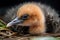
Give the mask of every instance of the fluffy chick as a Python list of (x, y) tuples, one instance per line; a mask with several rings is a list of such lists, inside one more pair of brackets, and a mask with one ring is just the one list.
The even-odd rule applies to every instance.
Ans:
[[(18, 7), (18, 10), (17, 10), (17, 17), (15, 19), (8, 23), (7, 25), (7, 27), (13, 26), (13, 25), (17, 25), (17, 24), (21, 26), (25, 26), (25, 27), (28, 26), (29, 27), (29, 33), (31, 33), (31, 34), (40, 34), (40, 33), (45, 33), (46, 31), (49, 31), (50, 32), (53, 29), (54, 26), (54, 29), (58, 26), (59, 27), (59, 21), (60, 21), (59, 19), (58, 14), (56, 14), (56, 12), (52, 9), (50, 7), (47, 6), (39, 3), (27, 3), (22, 5), (21, 7)], [(58, 24), (56, 25), (56, 24)], [(48, 29), (48, 28), (50, 28)], [(55, 31), (53, 30), (55, 32)], [(58, 20), (57, 19), (58, 19)], [(57, 23), (56, 23), (57, 22)], [(55, 26), (54, 25), (55, 25)], [(49, 30), (50, 29), (50, 30)]]
[(40, 10), (40, 6), (39, 8), (36, 4), (27, 3), (29, 4), (25, 4), (18, 9), (17, 14), (17, 18), (11, 22), (7, 24), (7, 28), (8, 26), (12, 26), (14, 24), (15, 25), (17, 23), (21, 23), (18, 25), (23, 25), (21, 26), (25, 25), (23, 26), (29, 26), (29, 31), (32, 35), (33, 34), (45, 33), (46, 28), (45, 25), (45, 18), (43, 13), (41, 9)]

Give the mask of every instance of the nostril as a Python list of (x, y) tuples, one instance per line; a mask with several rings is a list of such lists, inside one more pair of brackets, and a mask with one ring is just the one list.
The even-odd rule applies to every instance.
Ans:
[(12, 21), (15, 22), (17, 21)]
[(13, 22), (15, 22), (19, 20), (17, 19), (18, 20), (13, 20)]

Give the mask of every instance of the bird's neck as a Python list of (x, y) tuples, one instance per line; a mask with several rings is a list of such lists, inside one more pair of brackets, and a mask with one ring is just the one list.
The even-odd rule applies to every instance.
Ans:
[(36, 25), (38, 24), (31, 26), (29, 30), (31, 34), (36, 34), (45, 33), (46, 29), (45, 24)]

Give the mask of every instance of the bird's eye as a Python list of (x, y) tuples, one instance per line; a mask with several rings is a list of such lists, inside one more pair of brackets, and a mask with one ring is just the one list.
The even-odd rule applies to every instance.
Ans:
[(20, 18), (23, 20), (24, 20), (28, 19), (29, 15), (27, 14), (24, 15)]

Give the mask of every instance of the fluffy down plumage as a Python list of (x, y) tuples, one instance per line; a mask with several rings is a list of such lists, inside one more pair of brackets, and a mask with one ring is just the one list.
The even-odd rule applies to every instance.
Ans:
[[(7, 14), (5, 14), (5, 17), (4, 15), (3, 20), (7, 22), (8, 20), (9, 23), (7, 25), (11, 22), (9, 21), (11, 21), (15, 18), (17, 17), (20, 18), (26, 14), (28, 14), (29, 18), (25, 20), (26, 19), (22, 19), (25, 21), (21, 24), (19, 24), (20, 26), (19, 27), (15, 26), (17, 27), (13, 27), (14, 30), (18, 32), (21, 32), (19, 30), (22, 30), (21, 27), (22, 26), (24, 26), (24, 28), (23, 29), (27, 31), (26, 29), (28, 29), (29, 33), (33, 34), (46, 33), (46, 32), (51, 33), (60, 33), (59, 29), (60, 31), (60, 20), (59, 16), (56, 11), (49, 6), (48, 6), (44, 4), (33, 2), (27, 2), (29, 3), (24, 3), (21, 5), (16, 6), (15, 9), (13, 6), (11, 10), (10, 8), (8, 12), (7, 10)], [(28, 26), (28, 28), (24, 29), (26, 25), (27, 26)], [(20, 27), (20, 29), (18, 28)], [(7, 20), (6, 21), (6, 19), (7, 19)], [(15, 23), (15, 25), (16, 25), (16, 24)], [(25, 31), (23, 31), (23, 32), (24, 32)], [(27, 24), (28, 24), (28, 25), (27, 25)]]

